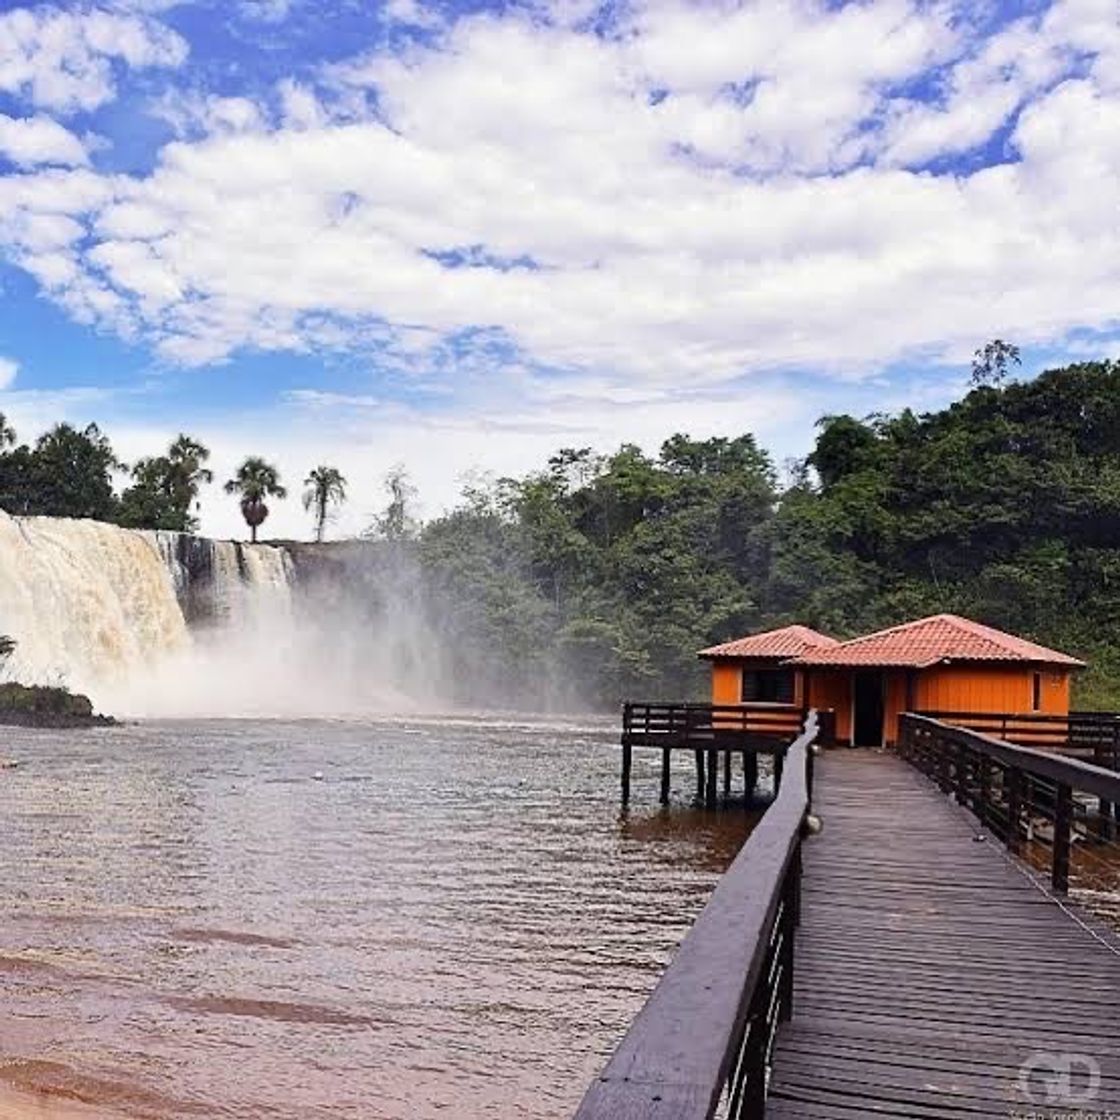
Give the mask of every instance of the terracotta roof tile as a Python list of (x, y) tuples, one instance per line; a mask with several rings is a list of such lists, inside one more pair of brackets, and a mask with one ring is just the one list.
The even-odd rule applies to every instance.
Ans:
[(700, 651), (698, 656), (702, 658), (764, 658), (787, 659), (808, 651), (838, 644), (836, 639), (801, 625), (792, 625), (783, 628), (746, 636)]
[(896, 666), (921, 668), (947, 661), (985, 662), (1025, 662), (1084, 667), (1084, 663), (1070, 656), (962, 617), (950, 614), (939, 614), (850, 640), (827, 648), (809, 650), (794, 659), (795, 664), (819, 666)]

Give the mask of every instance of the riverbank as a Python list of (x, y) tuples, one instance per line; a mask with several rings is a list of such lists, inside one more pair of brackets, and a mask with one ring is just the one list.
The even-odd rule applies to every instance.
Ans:
[(107, 1111), (103, 1108), (71, 1100), (52, 1094), (19, 1091), (0, 1086), (0, 1120), (125, 1120), (124, 1114)]
[(117, 721), (111, 717), (95, 713), (90, 698), (59, 687), (31, 686), (8, 682), (0, 685), (0, 724), (33, 728), (68, 729), (115, 725)]

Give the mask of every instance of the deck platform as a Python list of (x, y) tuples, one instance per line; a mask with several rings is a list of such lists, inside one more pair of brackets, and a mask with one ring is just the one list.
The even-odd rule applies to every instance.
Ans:
[[(977, 841), (978, 825), (914, 768), (893, 755), (863, 750), (838, 750), (818, 758), (813, 810), (824, 820), (824, 833), (805, 844), (800, 928), (797, 935), (793, 1018), (778, 1029), (767, 1120), (846, 1120), (874, 1116), (927, 1120), (962, 1117), (979, 1120), (1056, 1115), (1120, 1115), (1120, 938), (1043, 891), (993, 837)], [(1064, 1068), (1070, 1073), (1074, 1101), (1046, 1100), (1046, 1084), (1058, 1085)], [(1094, 1069), (1100, 1073), (1095, 1090), (1086, 1082)]]

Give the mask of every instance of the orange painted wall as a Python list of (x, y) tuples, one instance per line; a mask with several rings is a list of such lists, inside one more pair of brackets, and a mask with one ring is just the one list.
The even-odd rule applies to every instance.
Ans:
[[(1068, 714), (1070, 701), (1070, 672), (1047, 667), (1023, 667), (960, 665), (914, 671), (913, 705), (914, 709), (983, 713), (1026, 713), (1032, 710), (1032, 678), (1036, 671), (1041, 673), (1041, 712), (1047, 714)], [(815, 669), (810, 676), (809, 707), (834, 709), (837, 714), (837, 738), (849, 743), (852, 733), (852, 671), (848, 669), (830, 671)], [(884, 670), (885, 741), (891, 744), (897, 739), (898, 715), (908, 709), (906, 670)]]
[(742, 674), (741, 663), (734, 661), (712, 661), (712, 681), (711, 698), (713, 704), (737, 704), (741, 702), (742, 690)]
[(1032, 711), (1032, 681), (1035, 671), (1041, 674), (1041, 703), (1038, 711), (1049, 714), (1068, 714), (1070, 698), (1070, 675), (1068, 671), (1044, 666), (1028, 666), (1022, 667), (961, 665), (930, 668), (919, 675), (915, 699), (917, 709), (984, 713), (989, 712), (1027, 713)]
[[(711, 700), (713, 704), (740, 704), (742, 700), (742, 674), (745, 667), (771, 668), (776, 667), (776, 661), (714, 660), (711, 666)], [(803, 702), (803, 674), (799, 671), (794, 673), (794, 687), (793, 704), (800, 707)]]
[(907, 709), (907, 674), (905, 670), (886, 671), (886, 683), (884, 713), (884, 741), (892, 744), (897, 736), (898, 716)]
[(841, 742), (849, 741), (851, 734), (851, 686), (850, 673), (846, 670), (832, 672), (814, 669), (810, 671), (808, 687), (808, 706), (821, 710), (834, 710), (836, 714), (836, 738)]

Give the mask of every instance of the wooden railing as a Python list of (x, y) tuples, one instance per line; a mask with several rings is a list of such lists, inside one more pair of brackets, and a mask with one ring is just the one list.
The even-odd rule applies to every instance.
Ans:
[(1048, 864), (1052, 887), (1063, 894), (1070, 888), (1071, 868), (1080, 886), (1115, 890), (1120, 883), (1120, 847), (1116, 844), (1120, 798), (1120, 773), (1076, 759), (1012, 743), (925, 716), (905, 714), (900, 717), (898, 752), (976, 815), (982, 825), (1001, 838), (1009, 849), (1037, 864)]
[(947, 723), (967, 728), (1018, 745), (1056, 752), (1120, 772), (1120, 715), (1094, 712), (1072, 712), (1067, 715), (1053, 715), (1038, 713), (987, 713), (923, 710), (919, 714)]
[(817, 736), (816, 715), (810, 712), (804, 730), (789, 748), (779, 793), (741, 849), (600, 1077), (588, 1088), (575, 1120), (708, 1120), (718, 1114), (733, 1120), (752, 1120), (763, 1116), (772, 1045), (778, 1023), (789, 1018), (792, 1009), (794, 933), (800, 909), (801, 843), (810, 801), (813, 752)]
[(739, 705), (644, 703), (626, 703), (623, 712), (623, 733), (635, 745), (678, 747), (703, 747), (720, 739), (748, 735), (779, 739), (788, 743), (800, 733), (806, 714), (800, 706), (779, 704)]

